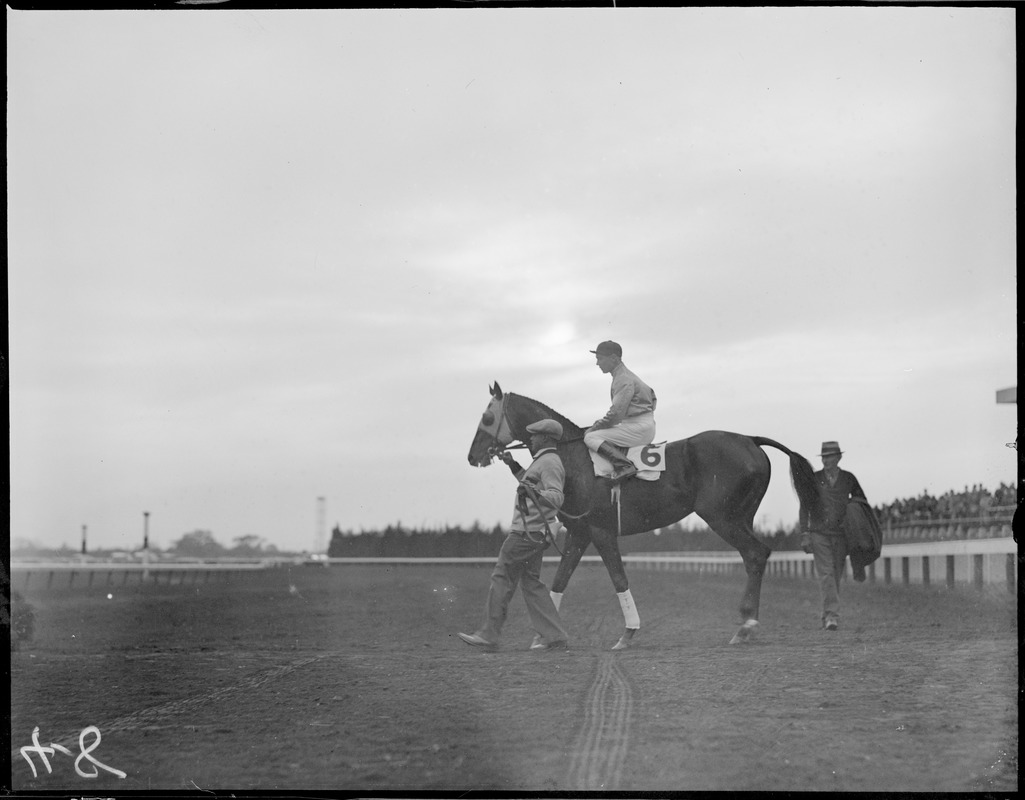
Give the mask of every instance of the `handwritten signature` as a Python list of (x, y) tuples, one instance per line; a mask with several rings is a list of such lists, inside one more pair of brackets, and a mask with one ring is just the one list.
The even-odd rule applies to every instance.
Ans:
[[(73, 764), (78, 775), (84, 778), (95, 778), (99, 776), (99, 768), (111, 773), (122, 779), (127, 777), (126, 773), (106, 765), (94, 758), (91, 754), (100, 744), (101, 736), (99, 729), (94, 726), (88, 726), (79, 733), (79, 753)], [(32, 738), (33, 746), (25, 746), (20, 748), (20, 753), (27, 761), (32, 771), (34, 777), (39, 777), (31, 754), (36, 754), (40, 759), (48, 774), (53, 774), (48, 756), (52, 756), (58, 751), (68, 756), (74, 756), (73, 752), (62, 745), (51, 743), (47, 746), (41, 745), (39, 741), (39, 726), (33, 729)], [(84, 759), (94, 765), (91, 772), (84, 771), (80, 764)], [(91, 735), (95, 737), (91, 744), (86, 745), (86, 738)]]

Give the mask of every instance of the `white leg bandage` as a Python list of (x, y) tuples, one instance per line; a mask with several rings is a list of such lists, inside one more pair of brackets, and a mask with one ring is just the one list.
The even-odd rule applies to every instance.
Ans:
[(630, 589), (617, 594), (623, 613), (626, 628), (635, 630), (640, 628), (640, 624), (639, 615), (637, 610)]
[(552, 600), (557, 611), (560, 609), (561, 602), (563, 594), (561, 593), (556, 593), (552, 591), (550, 594)]

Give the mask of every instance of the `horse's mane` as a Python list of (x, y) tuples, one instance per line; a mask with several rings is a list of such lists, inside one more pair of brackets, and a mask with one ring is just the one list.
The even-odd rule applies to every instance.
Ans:
[(554, 419), (565, 427), (570, 427), (578, 431), (582, 430), (580, 427), (563, 415), (542, 402), (534, 400), (528, 397), (507, 391), (508, 396), (517, 397), (538, 407), (550, 418)]

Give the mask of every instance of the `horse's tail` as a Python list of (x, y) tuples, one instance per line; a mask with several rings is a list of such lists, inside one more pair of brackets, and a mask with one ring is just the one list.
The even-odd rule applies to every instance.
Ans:
[(817, 516), (820, 509), (821, 500), (814, 477), (814, 469), (806, 458), (782, 444), (766, 437), (752, 436), (750, 438), (757, 446), (770, 446), (780, 450), (788, 455), (790, 463), (791, 482), (799, 500), (802, 519), (807, 519), (811, 516)]

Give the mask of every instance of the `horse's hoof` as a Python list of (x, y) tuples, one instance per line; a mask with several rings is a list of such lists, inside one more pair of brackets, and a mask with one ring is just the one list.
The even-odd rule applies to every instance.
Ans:
[(638, 629), (631, 629), (627, 628), (623, 635), (619, 640), (611, 649), (615, 651), (628, 649), (632, 639)]
[(733, 645), (750, 641), (754, 630), (758, 624), (758, 620), (750, 619), (743, 623), (735, 635), (730, 641), (729, 644)]

